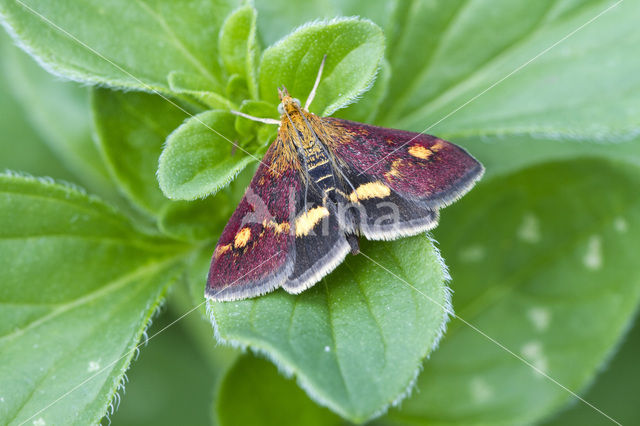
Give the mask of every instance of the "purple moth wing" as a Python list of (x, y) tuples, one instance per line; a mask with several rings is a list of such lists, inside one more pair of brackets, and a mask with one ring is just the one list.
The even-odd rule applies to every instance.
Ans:
[(236, 300), (261, 295), (280, 287), (292, 271), (295, 262), (294, 235), (291, 231), (290, 216), (294, 208), (295, 196), (300, 189), (300, 174), (291, 163), (288, 167), (275, 166), (276, 158), (281, 154), (282, 144), (277, 139), (266, 153), (245, 194), (223, 231), (214, 251), (206, 285), (205, 296), (210, 299), (221, 301)]
[[(365, 210), (356, 221), (355, 227), (369, 239), (389, 239), (416, 234), (431, 229), (437, 225), (439, 209), (450, 204), (468, 192), (484, 172), (483, 166), (461, 147), (430, 135), (380, 127), (334, 118), (323, 118), (324, 124), (335, 127), (334, 134), (341, 135), (341, 139), (332, 145), (332, 152), (343, 165), (341, 169), (346, 182), (345, 192), (352, 190), (347, 198)], [(381, 208), (385, 204), (395, 210), (393, 215)]]

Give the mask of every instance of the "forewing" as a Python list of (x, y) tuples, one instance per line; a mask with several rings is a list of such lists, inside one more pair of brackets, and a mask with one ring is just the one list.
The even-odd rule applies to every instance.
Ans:
[(295, 259), (294, 238), (289, 217), (294, 213), (295, 197), (300, 189), (300, 173), (292, 166), (287, 168), (273, 167), (275, 159), (280, 154), (279, 149), (282, 145), (274, 142), (265, 155), (244, 196), (223, 231), (214, 252), (206, 286), (205, 296), (214, 300), (235, 300), (260, 295), (280, 287), (293, 269)]
[(331, 146), (344, 179), (343, 190), (352, 210), (356, 213), (353, 226), (370, 239), (389, 239), (415, 234), (435, 227), (438, 219), (438, 209), (451, 203), (466, 193), (483, 174), (483, 166), (463, 149), (454, 144), (429, 135), (378, 127), (335, 118), (326, 118), (322, 120), (331, 130), (326, 133), (340, 136)]
[(339, 127), (346, 138), (333, 147), (335, 154), (351, 168), (360, 174), (370, 176), (372, 180), (382, 182), (405, 198), (416, 200), (429, 207), (436, 209), (448, 205), (466, 193), (481, 176), (484, 170), (481, 164), (461, 147), (433, 136), (424, 134), (379, 127), (333, 118), (324, 118), (328, 124)]

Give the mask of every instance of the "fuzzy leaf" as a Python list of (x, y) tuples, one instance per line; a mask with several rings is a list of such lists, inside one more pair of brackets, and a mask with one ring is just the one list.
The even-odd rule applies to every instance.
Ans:
[(405, 396), (419, 370), (420, 362), (437, 344), (448, 317), (443, 308), (448, 308), (448, 293), (441, 259), (428, 238), (420, 236), (387, 243), (370, 243), (363, 240), (362, 251), (431, 297), (432, 302), (363, 256), (351, 257), (334, 272), (310, 289), (295, 297), (281, 290), (258, 298), (210, 305), (219, 337), (225, 341), (250, 347), (267, 355), (284, 370), (295, 374), (299, 383), (313, 399), (352, 421), (361, 422), (380, 414), (392, 403), (397, 402)]
[(131, 201), (157, 218), (159, 229), (168, 236), (185, 241), (195, 241), (212, 238), (223, 226), (230, 213), (231, 206), (228, 200), (228, 195), (189, 202), (168, 200), (160, 190), (156, 177), (158, 161), (166, 138), (188, 116), (176, 107), (158, 96), (141, 93), (125, 93), (102, 89), (95, 89), (93, 97), (93, 108), (99, 144), (115, 179)]
[(277, 87), (284, 85), (292, 96), (300, 98), (303, 103), (313, 87), (323, 56), (327, 55), (323, 76), (314, 101), (311, 106), (311, 110), (322, 115), (328, 115), (352, 102), (368, 89), (373, 82), (384, 51), (384, 37), (379, 27), (369, 21), (352, 18), (342, 18), (334, 20), (308, 24), (298, 29), (265, 51), (262, 58), (259, 75), (261, 99), (278, 104)]
[[(272, 118), (277, 110), (272, 104), (262, 101), (255, 101), (250, 100), (243, 102), (239, 111), (255, 117), (268, 118)], [(243, 117), (237, 117), (236, 119), (235, 128), (240, 135), (249, 136), (256, 134), (259, 128), (266, 126), (270, 128), (275, 129), (274, 125), (265, 125), (258, 122), (247, 119)]]
[(160, 213), (158, 227), (163, 233), (177, 239), (187, 241), (195, 241), (208, 240), (220, 233), (231, 215), (233, 206), (226, 193), (222, 192), (203, 200), (185, 201), (170, 201)]
[[(393, 80), (387, 101), (381, 111), (382, 123), (390, 126), (457, 136), (529, 134), (554, 139), (573, 139), (615, 141), (640, 132), (640, 117), (637, 100), (640, 93), (640, 73), (628, 73), (639, 65), (636, 52), (640, 39), (636, 26), (640, 3), (584, 0), (561, 2), (546, 0), (535, 2), (501, 0), (494, 2), (456, 0), (437, 4), (422, 2), (407, 10), (400, 22), (403, 29), (401, 39), (390, 49)], [(423, 54), (415, 55), (417, 45), (423, 46)], [(446, 116), (472, 99), (470, 103), (441, 121)], [(596, 18), (614, 4), (618, 5)], [(487, 89), (502, 79), (500, 83), (483, 93)]]
[[(253, 176), (256, 166), (252, 164), (238, 174), (229, 185), (217, 193), (202, 200), (184, 201), (171, 201), (160, 213), (158, 224), (159, 229), (167, 235), (179, 240), (195, 242), (210, 240), (209, 244), (205, 245), (204, 254), (207, 265), (210, 263), (215, 241), (219, 236), (234, 210), (243, 196)], [(190, 288), (190, 293), (194, 296), (192, 302), (197, 305), (203, 301), (204, 293), (204, 288), (208, 266), (202, 269), (204, 275), (194, 279)], [(199, 268), (194, 268), (199, 272)]]
[(82, 2), (35, 0), (0, 0), (0, 14), (5, 23), (23, 46), (52, 72), (82, 82), (120, 87), (168, 92), (167, 77), (172, 70), (196, 74), (207, 80), (214, 88), (221, 85), (216, 39), (223, 20), (236, 2), (231, 0), (188, 0), (163, 2), (144, 0), (118, 0), (106, 2), (98, 0), (90, 0)]
[(386, 28), (394, 19), (394, 9), (399, 5), (405, 4), (409, 7), (411, 2), (394, 0), (389, 1), (353, 0), (309, 0), (302, 2), (292, 2), (288, 0), (253, 0), (258, 11), (259, 16), (258, 23), (259, 32), (263, 41), (268, 45), (275, 43), (295, 28), (320, 18), (330, 19), (337, 16), (358, 16), (369, 19), (385, 29), (385, 33), (392, 32)]
[[(3, 131), (0, 137), (0, 170), (19, 170), (36, 175), (48, 176), (69, 181), (74, 177), (54, 155), (37, 130), (25, 115), (21, 105), (12, 92), (13, 83), (7, 76), (7, 63), (11, 50), (18, 48), (9, 44), (8, 36), (0, 32), (0, 70), (4, 71), (0, 73), (0, 127)], [(16, 141), (20, 141), (20, 149), (16, 149)]]
[(168, 77), (168, 83), (171, 91), (177, 94), (186, 95), (192, 100), (196, 101), (211, 109), (236, 109), (235, 104), (224, 96), (216, 92), (206, 80), (196, 75), (182, 72), (172, 71)]
[(235, 130), (235, 116), (229, 113), (220, 111), (209, 111), (190, 118), (170, 135), (160, 158), (158, 170), (158, 181), (163, 192), (169, 199), (192, 200), (216, 193), (225, 186), (241, 171), (256, 158), (247, 154), (236, 147), (238, 140)]
[[(80, 183), (91, 190), (111, 199), (114, 192), (106, 169), (92, 139), (88, 102), (87, 89), (70, 82), (63, 82), (43, 70), (34, 60), (14, 46), (2, 34), (2, 76), (8, 81), (8, 87), (24, 112), (24, 116), (55, 155), (73, 175), (72, 180)], [(7, 140), (16, 150), (28, 151), (19, 140)], [(20, 127), (14, 124), (8, 127)], [(53, 161), (50, 157), (45, 161)], [(36, 154), (31, 151), (30, 155)]]
[[(343, 426), (344, 421), (328, 410), (313, 403), (292, 380), (287, 380), (279, 374), (275, 366), (264, 360), (248, 355), (241, 356), (227, 373), (222, 382), (215, 405), (214, 413), (220, 426), (242, 426), (246, 425), (259, 426)], [(252, 395), (252, 404), (248, 404), (240, 395)]]
[(219, 40), (219, 50), (222, 61), (228, 73), (232, 75), (236, 74), (240, 76), (245, 80), (252, 99), (256, 100), (258, 97), (258, 92), (256, 76), (256, 71), (259, 55), (259, 51), (256, 39), (256, 10), (251, 6), (243, 6), (235, 11), (227, 18), (222, 27)]
[(160, 190), (155, 176), (162, 147), (167, 136), (187, 118), (186, 114), (159, 96), (141, 93), (118, 92), (106, 89), (95, 89), (91, 98), (98, 143), (112, 175), (121, 188), (132, 202), (149, 213), (156, 214), (169, 202)]
[(374, 84), (370, 90), (365, 93), (356, 103), (351, 104), (345, 108), (336, 112), (335, 116), (341, 118), (361, 122), (371, 122), (374, 118), (377, 112), (381, 102), (387, 93), (390, 77), (390, 67), (387, 61), (383, 59), (377, 76)]
[(102, 418), (134, 353), (132, 352), (167, 286), (178, 273), (179, 257), (185, 248), (167, 241), (142, 235), (133, 229), (127, 220), (105, 205), (70, 188), (35, 179), (4, 175), (0, 177), (0, 325), (0, 416), (6, 424), (95, 424)]
[[(437, 232), (444, 254), (451, 264), (457, 314), (573, 391), (580, 392), (590, 381), (615, 348), (631, 321), (640, 301), (640, 270), (637, 266), (637, 247), (640, 240), (640, 200), (636, 194), (640, 183), (640, 168), (617, 162), (582, 160), (541, 165), (482, 185), (445, 212)], [(403, 425), (528, 424), (538, 422), (572, 398), (568, 393), (466, 325), (454, 320), (439, 348), (426, 363), (418, 381), (418, 391), (403, 403), (402, 410), (391, 412), (390, 421)], [(592, 410), (593, 422), (606, 421), (605, 417)]]
[[(211, 424), (211, 415), (207, 408), (211, 406), (212, 387), (217, 385), (228, 368), (234, 361), (235, 351), (211, 344), (211, 326), (201, 314), (193, 313), (180, 319), (182, 315), (193, 307), (190, 303), (182, 304), (178, 299), (185, 289), (177, 282), (167, 294), (167, 307), (158, 318), (154, 319), (147, 332), (151, 336), (157, 333), (161, 333), (147, 345), (141, 348), (140, 356), (127, 373), (129, 379), (120, 405), (109, 419), (112, 425), (151, 425), (155, 426), (198, 425), (206, 426)], [(101, 424), (109, 424), (106, 418)], [(186, 392), (175, 392), (183, 388)]]
[[(640, 424), (640, 410), (637, 409), (636, 396), (637, 385), (640, 381), (640, 366), (637, 360), (637, 356), (640, 351), (640, 321), (637, 317), (634, 327), (626, 334), (625, 339), (615, 356), (597, 378), (596, 382), (590, 387), (584, 397), (588, 401), (606, 413), (614, 415), (616, 420), (624, 425)], [(584, 404), (575, 403), (548, 422), (540, 423), (546, 426), (583, 425), (596, 423), (592, 408)], [(601, 423), (606, 424), (607, 420), (603, 418)]]
[(555, 140), (544, 138), (537, 138), (527, 135), (513, 135), (509, 136), (466, 137), (454, 139), (456, 143), (468, 149), (486, 168), (485, 178), (507, 175), (524, 168), (553, 161), (572, 159), (583, 157), (600, 157), (625, 161), (640, 166), (640, 136), (626, 140), (621, 140), (614, 144), (605, 144), (593, 139), (577, 140), (566, 139), (560, 140)]

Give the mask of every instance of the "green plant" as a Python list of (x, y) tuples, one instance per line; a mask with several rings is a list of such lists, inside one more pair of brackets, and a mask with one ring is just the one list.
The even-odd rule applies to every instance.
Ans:
[[(201, 315), (206, 271), (215, 240), (243, 192), (256, 163), (276, 133), (273, 126), (251, 123), (229, 114), (230, 109), (275, 118), (278, 84), (303, 99), (310, 90), (322, 55), (328, 54), (326, 72), (311, 111), (389, 126), (433, 133), (467, 147), (488, 169), (482, 185), (444, 213), (435, 234), (452, 275), (453, 307), (458, 315), (535, 367), (574, 391), (582, 391), (611, 354), (631, 321), (640, 299), (640, 274), (635, 255), (640, 239), (640, 131), (638, 59), (637, 2), (624, 2), (582, 27), (614, 2), (601, 0), (550, 1), (312, 1), (299, 5), (281, 0), (239, 5), (233, 0), (72, 2), (35, 0), (0, 0), (0, 16), (16, 40), (51, 73), (94, 86), (89, 90), (47, 79), (32, 63), (5, 43), (3, 61), (5, 83), (25, 109), (24, 116), (42, 136), (26, 153), (15, 141), (39, 139), (6, 124), (1, 166), (78, 182), (101, 199), (70, 185), (14, 173), (0, 175), (0, 419), (5, 423), (85, 424), (99, 422), (113, 400), (151, 317), (171, 286), (171, 307), (180, 315), (196, 305)], [(390, 242), (363, 243), (364, 256), (352, 257), (315, 287), (296, 297), (279, 291), (257, 299), (210, 305), (219, 339), (252, 348), (273, 360), (285, 372), (294, 374), (307, 395), (333, 412), (319, 407), (260, 359), (218, 349), (198, 318), (189, 320), (190, 333), (218, 377), (225, 371), (214, 405), (215, 419), (223, 424), (335, 423), (373, 420), (382, 424), (502, 424), (538, 422), (570, 401), (570, 394), (467, 325), (453, 319), (441, 340), (449, 315), (448, 273), (431, 238), (421, 236)], [(355, 14), (363, 17), (316, 21), (291, 32), (295, 27), (316, 18)]]

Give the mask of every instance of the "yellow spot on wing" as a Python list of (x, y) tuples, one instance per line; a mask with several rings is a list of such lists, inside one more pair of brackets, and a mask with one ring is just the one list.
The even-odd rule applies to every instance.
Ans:
[(325, 217), (329, 215), (329, 212), (327, 208), (323, 206), (319, 206), (312, 209), (302, 214), (296, 219), (295, 224), (295, 229), (297, 237), (308, 235), (309, 233), (315, 226), (318, 223)]
[(231, 250), (231, 244), (225, 244), (227, 245), (218, 246), (215, 251), (214, 253), (214, 257), (217, 259), (218, 258), (228, 251)]
[(399, 169), (402, 164), (403, 160), (401, 159), (397, 159), (392, 162), (391, 167), (389, 171), (385, 173), (385, 177), (389, 180), (393, 177), (398, 177), (402, 174), (401, 173)]
[[(271, 220), (267, 222), (266, 218), (262, 223), (263, 228), (269, 228), (273, 229), (274, 233), (277, 234), (284, 232), (288, 233), (290, 228), (290, 226), (288, 222), (277, 223), (276, 221)], [(264, 229), (263, 232), (264, 234)]]
[(237, 248), (241, 248), (245, 246), (248, 242), (251, 236), (251, 232), (249, 228), (245, 227), (240, 230), (236, 235), (234, 239), (234, 246)]
[(445, 146), (443, 142), (444, 141), (438, 140), (435, 144), (430, 147), (430, 150), (434, 152), (438, 152), (440, 150), (445, 147)]
[(384, 198), (390, 195), (390, 188), (379, 181), (374, 181), (376, 182), (371, 182), (361, 185), (354, 191), (349, 195), (349, 200), (355, 203), (360, 200), (364, 200), (372, 198)]
[(424, 147), (420, 145), (413, 145), (408, 150), (409, 154), (415, 157), (422, 159), (428, 159), (433, 153), (431, 150)]
[(289, 232), (290, 226), (288, 222), (283, 222), (279, 224), (278, 224), (274, 222), (273, 223), (274, 232), (277, 234), (284, 232), (287, 233)]

